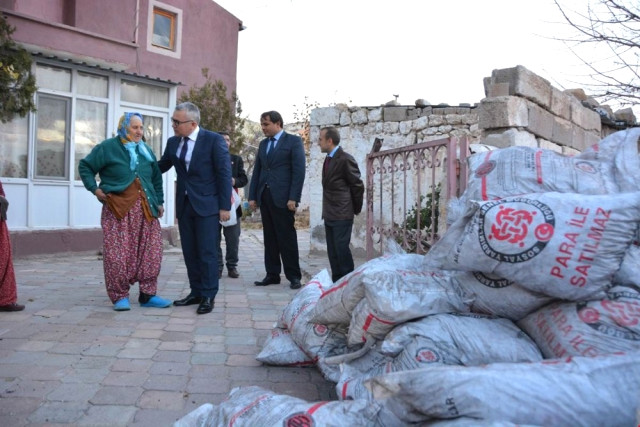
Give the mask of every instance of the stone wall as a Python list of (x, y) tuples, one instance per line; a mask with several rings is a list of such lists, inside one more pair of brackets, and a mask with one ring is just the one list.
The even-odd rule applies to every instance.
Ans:
[[(345, 105), (314, 109), (311, 113), (311, 148), (302, 207), (310, 209), (311, 249), (326, 251), (321, 211), (322, 196), (321, 169), (324, 156), (317, 145), (319, 128), (332, 125), (339, 129), (342, 148), (354, 156), (360, 167), (364, 182), (366, 178), (366, 158), (376, 137), (384, 139), (383, 150), (454, 136), (467, 136), (471, 144), (480, 143), (501, 148), (511, 146), (525, 146), (549, 149), (569, 155), (579, 153), (613, 131), (636, 124), (635, 118), (627, 109), (613, 114), (607, 106), (600, 107), (596, 101), (575, 90), (562, 91), (554, 87), (546, 80), (522, 66), (496, 70), (484, 79), (485, 98), (473, 106), (467, 105), (455, 107), (444, 105), (432, 106), (419, 99), (414, 106), (349, 107)], [(352, 243), (356, 252), (365, 250), (365, 212), (355, 219)], [(617, 114), (625, 120), (618, 121)], [(602, 125), (606, 122), (615, 126)]]

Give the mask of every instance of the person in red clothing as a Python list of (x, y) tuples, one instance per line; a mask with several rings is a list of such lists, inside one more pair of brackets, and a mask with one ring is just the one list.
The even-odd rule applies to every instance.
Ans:
[(22, 311), (26, 307), (17, 303), (17, 289), (12, 257), (11, 244), (8, 227), (6, 223), (8, 204), (1, 181), (0, 184), (0, 311), (5, 312)]

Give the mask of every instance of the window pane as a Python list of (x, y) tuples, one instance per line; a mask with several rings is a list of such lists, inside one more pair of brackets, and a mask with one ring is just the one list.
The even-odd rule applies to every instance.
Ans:
[(104, 76), (100, 76), (86, 73), (78, 72), (77, 89), (78, 94), (104, 98), (108, 98), (108, 78)]
[(0, 123), (0, 135), (2, 135), (2, 143), (0, 143), (0, 176), (4, 177), (23, 178), (27, 177), (28, 134), (28, 115), (23, 118), (16, 116), (10, 123)]
[(49, 65), (38, 64), (36, 68), (36, 82), (38, 87), (48, 89), (70, 92), (71, 90), (71, 74), (70, 70), (66, 69), (48, 66)]
[(48, 97), (40, 95), (38, 98), (38, 107), (36, 137), (36, 176), (41, 177), (68, 178), (66, 164), (67, 154), (66, 144), (68, 99)]
[(169, 92), (168, 88), (161, 87), (123, 80), (122, 79), (121, 96), (123, 101), (147, 105), (162, 107), (168, 107), (169, 99)]
[(172, 35), (173, 23), (175, 16), (165, 11), (161, 11), (157, 9), (154, 9), (154, 23), (152, 44), (169, 49), (173, 49), (173, 37)]
[(77, 100), (76, 105), (75, 130), (74, 138), (75, 144), (75, 154), (74, 175), (76, 180), (80, 180), (78, 169), (78, 165), (81, 159), (85, 158), (95, 145), (106, 139), (107, 129), (107, 112), (108, 104), (90, 101)]
[(143, 115), (144, 125), (144, 132), (145, 142), (153, 149), (154, 153), (159, 160), (162, 154), (162, 143), (164, 139), (162, 134), (163, 124), (163, 119), (159, 117), (149, 116)]

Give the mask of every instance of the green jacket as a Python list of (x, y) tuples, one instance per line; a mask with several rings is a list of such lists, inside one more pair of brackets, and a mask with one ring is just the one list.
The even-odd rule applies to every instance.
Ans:
[[(158, 209), (164, 202), (162, 175), (158, 167), (156, 158), (151, 148), (146, 145), (154, 160), (152, 162), (146, 159), (142, 154), (138, 153), (138, 163), (135, 170), (130, 170), (130, 156), (118, 136), (106, 140), (95, 146), (92, 150), (84, 159), (80, 160), (78, 168), (80, 176), (86, 189), (94, 194), (99, 187), (105, 194), (112, 193), (120, 193), (130, 186), (136, 177), (139, 177), (147, 197), (153, 215), (158, 218)], [(100, 175), (100, 184), (96, 183), (95, 174)]]

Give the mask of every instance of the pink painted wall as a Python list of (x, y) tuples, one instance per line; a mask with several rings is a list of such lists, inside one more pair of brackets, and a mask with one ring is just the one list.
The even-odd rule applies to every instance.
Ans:
[[(211, 0), (163, 0), (165, 4), (181, 9), (183, 13), (183, 25), (181, 59), (147, 51), (147, 28), (149, 9), (149, 0), (0, 0), (0, 10), (7, 12), (8, 20), (17, 29), (12, 38), (16, 41), (79, 57), (98, 58), (117, 64), (124, 64), (125, 71), (184, 83), (178, 94), (195, 84), (201, 85), (204, 81), (200, 70), (206, 66), (214, 78), (222, 80), (230, 91), (235, 90), (237, 82), (238, 32), (241, 21)], [(137, 43), (133, 43), (134, 31), (136, 25), (135, 10), (139, 3)]]

